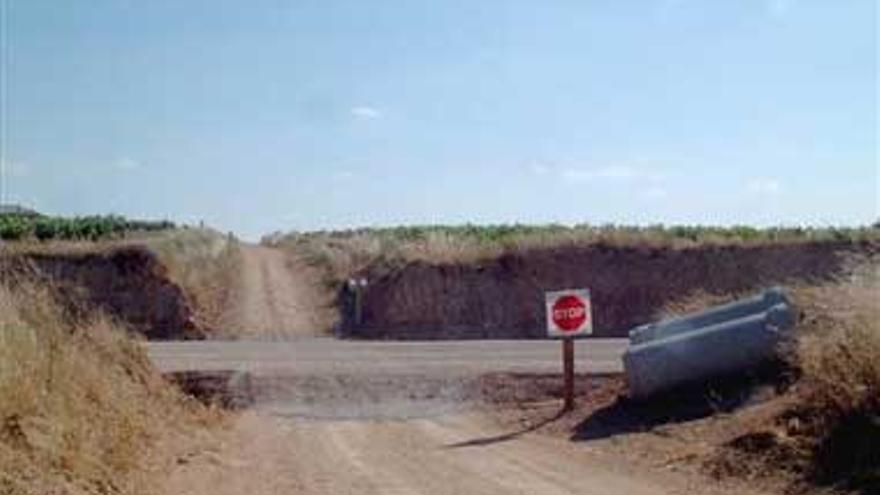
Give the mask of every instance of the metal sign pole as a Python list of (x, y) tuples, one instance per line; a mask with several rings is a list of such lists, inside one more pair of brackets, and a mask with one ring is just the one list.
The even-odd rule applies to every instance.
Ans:
[(564, 383), (564, 402), (563, 411), (570, 411), (574, 409), (574, 339), (570, 338), (562, 338), (563, 361)]

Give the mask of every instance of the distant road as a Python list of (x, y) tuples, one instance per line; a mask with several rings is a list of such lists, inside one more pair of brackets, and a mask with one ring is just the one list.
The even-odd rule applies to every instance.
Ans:
[[(239, 370), (261, 373), (276, 373), (308, 375), (361, 374), (437, 374), (474, 375), (486, 373), (553, 373), (561, 371), (561, 343), (549, 340), (406, 342), (343, 341), (327, 338), (291, 341), (215, 341), (151, 342), (146, 344), (151, 360), (163, 372)], [(622, 371), (621, 357), (627, 346), (627, 339), (593, 339), (576, 341), (576, 372), (581, 373), (612, 373)]]
[(301, 259), (282, 250), (243, 243), (240, 247), (241, 261), (237, 282), (230, 287), (233, 292), (225, 309), (220, 335), (245, 338), (278, 340), (315, 337), (324, 334), (319, 329), (329, 327), (328, 319), (332, 320), (326, 299), (334, 296), (321, 287), (320, 276), (315, 269)]

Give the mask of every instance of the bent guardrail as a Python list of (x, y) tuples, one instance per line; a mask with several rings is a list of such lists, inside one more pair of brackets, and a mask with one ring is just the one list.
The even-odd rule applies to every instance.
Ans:
[[(794, 313), (781, 289), (774, 288), (758, 296), (666, 322), (637, 328), (631, 334), (631, 346), (624, 356), (624, 364), (631, 398), (640, 399), (684, 384), (702, 381), (708, 378), (754, 367), (774, 358), (786, 331), (794, 325)], [(782, 301), (768, 306), (772, 301)]]
[(633, 345), (674, 335), (680, 333), (696, 330), (703, 327), (766, 311), (778, 304), (789, 304), (782, 287), (773, 287), (755, 296), (726, 304), (714, 307), (704, 311), (655, 323), (651, 323), (637, 327), (630, 332), (630, 340)]

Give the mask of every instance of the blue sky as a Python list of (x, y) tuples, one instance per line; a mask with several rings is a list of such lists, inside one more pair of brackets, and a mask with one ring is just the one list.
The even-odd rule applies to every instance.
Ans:
[(562, 1), (122, 1), (2, 0), (2, 154), (7, 199), (58, 214), (111, 213), (206, 223), (253, 238), (269, 231), (410, 223), (571, 222), (753, 224), (854, 224), (872, 222), (878, 215), (877, 11), (874, 0), (749, 0), (722, 2), (704, 0)]

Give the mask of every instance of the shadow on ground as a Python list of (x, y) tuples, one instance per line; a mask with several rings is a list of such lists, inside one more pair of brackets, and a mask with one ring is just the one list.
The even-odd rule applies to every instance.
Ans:
[(513, 440), (528, 433), (533, 432), (558, 420), (564, 416), (567, 411), (561, 410), (553, 416), (538, 422), (527, 427), (513, 432), (500, 435), (485, 437), (469, 440), (447, 445), (443, 448), (450, 449), (485, 446), (508, 441)]
[(776, 395), (791, 383), (791, 375), (784, 365), (777, 363), (752, 372), (721, 377), (702, 384), (686, 386), (664, 393), (645, 401), (635, 401), (622, 394), (607, 405), (601, 405), (574, 428), (570, 438), (575, 441), (597, 440), (623, 434), (648, 431), (665, 424), (686, 422), (733, 411), (745, 405), (762, 401)]

